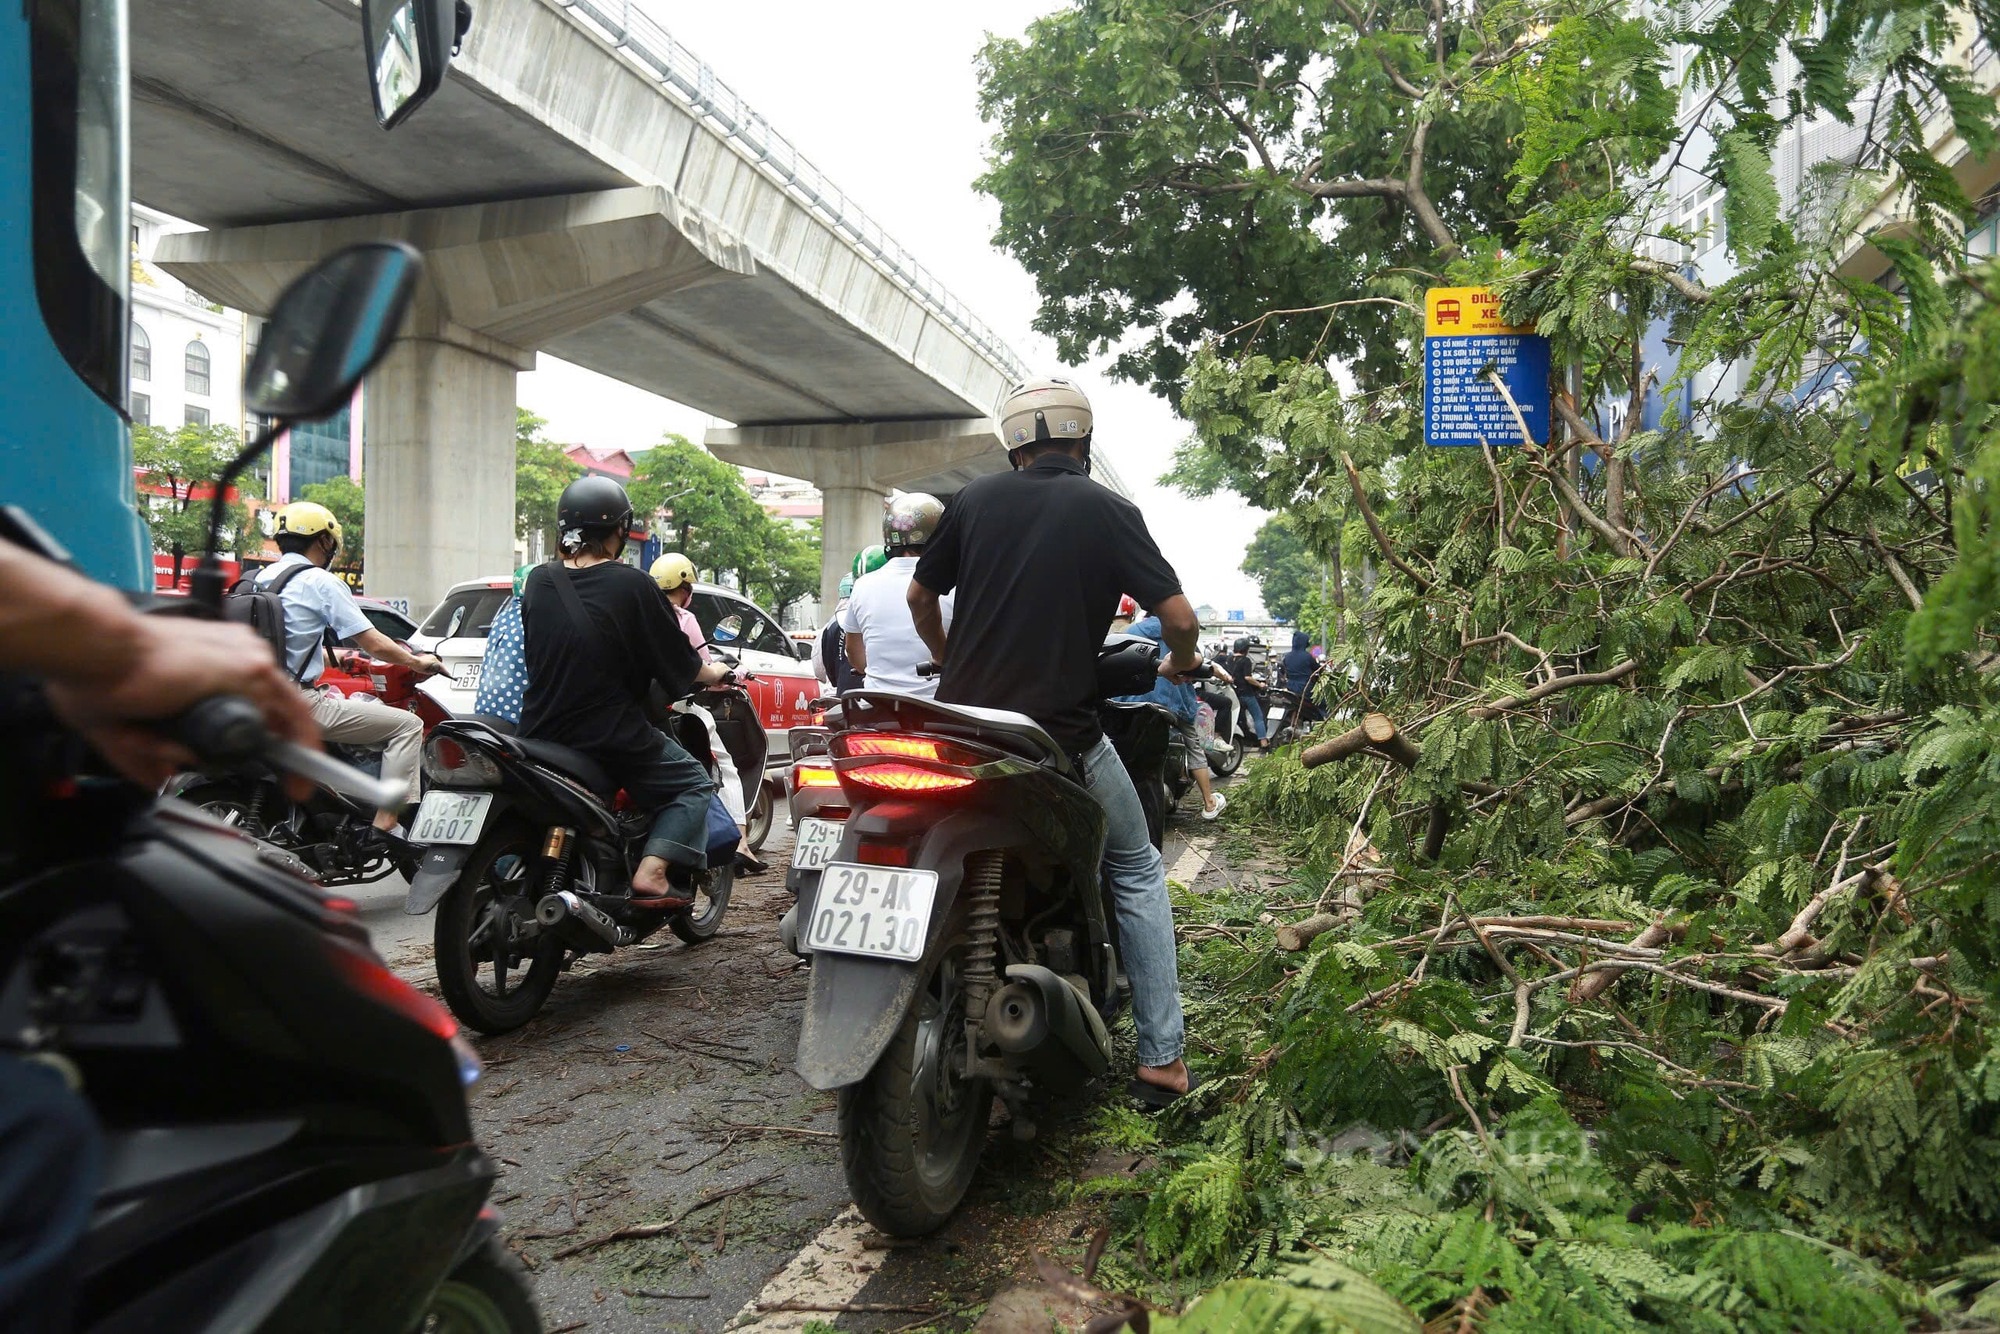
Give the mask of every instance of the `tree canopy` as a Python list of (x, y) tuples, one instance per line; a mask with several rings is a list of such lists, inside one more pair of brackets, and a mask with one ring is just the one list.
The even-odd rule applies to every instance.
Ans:
[(515, 496), (517, 531), (524, 541), (537, 532), (543, 534), (547, 550), (554, 550), (554, 534), (558, 504), (563, 489), (586, 471), (566, 456), (562, 445), (545, 438), (546, 420), (523, 408), (517, 408), (516, 463)]
[[(153, 493), (147, 512), (155, 551), (173, 556), (175, 581), (179, 580), (183, 563), (200, 555), (204, 547), (213, 485), (242, 447), (237, 431), (225, 425), (186, 425), (174, 430), (143, 424), (132, 427), (133, 460), (142, 493)], [(263, 541), (252, 525), (242, 497), (254, 494), (253, 479), (245, 475), (236, 484), (237, 498), (225, 503), (222, 548), (223, 555), (249, 554)]]
[(637, 513), (653, 517), (663, 544), (688, 556), (699, 571), (733, 573), (741, 587), (776, 611), (818, 587), (819, 544), (816, 533), (808, 536), (768, 515), (751, 494), (739, 470), (681, 436), (669, 433), (660, 444), (638, 455), (628, 490)]
[[(2000, 949), (2000, 642), (2000, 437), (2000, 266), (1962, 257), (1963, 188), (1995, 149), (1995, 100), (1968, 73), (1967, 38), (1993, 43), (2000, 12), (1915, 0), (1747, 0), (1655, 9), (1543, 3), (1083, 0), (984, 53), (1000, 240), (1037, 279), (1041, 328), (1073, 359), (1113, 351), (1115, 371), (1165, 393), (1195, 426), (1169, 480), (1281, 512), (1312, 554), (1339, 558), (1344, 619), (1313, 750), (1256, 763), (1233, 805), (1302, 861), (1290, 912), (1318, 909), (1303, 953), (1243, 958), (1270, 904), (1200, 905), (1220, 927), (1183, 955), (1218, 955), (1191, 1015), (1230, 1093), (1199, 1131), (1149, 1142), (1162, 1156), (1127, 1212), (1149, 1255), (1209, 1277), (1278, 1270), (1306, 1251), (1350, 1262), (1436, 1328), (1870, 1328), (1959, 1320), (1990, 1278), (2000, 1151), (2000, 1032), (1989, 1021)], [(1449, 451), (1422, 446), (1422, 290), (1476, 282), (1552, 341), (1555, 438)], [(1844, 153), (1781, 189), (1772, 153), (1808, 127), (1847, 126)], [(1682, 167), (1722, 193), (1723, 233), (1704, 233), (1669, 189)], [(1297, 1145), (1381, 1133), (1407, 1173)], [(1714, 241), (1727, 250), (1705, 283), (1689, 259)]]
[(299, 491), (298, 498), (323, 505), (334, 514), (342, 529), (339, 564), (356, 568), (363, 567), (365, 556), (365, 491), (362, 483), (345, 474), (340, 474), (326, 480), (306, 486)]
[(1241, 569), (1258, 582), (1264, 607), (1268, 614), (1280, 620), (1295, 621), (1321, 578), (1321, 565), (1311, 556), (1287, 516), (1277, 514), (1262, 525), (1247, 546)]

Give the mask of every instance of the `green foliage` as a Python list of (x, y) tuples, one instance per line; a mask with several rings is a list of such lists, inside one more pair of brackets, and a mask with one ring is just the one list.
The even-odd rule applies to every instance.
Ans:
[[(171, 431), (156, 426), (136, 425), (132, 428), (133, 462), (156, 552), (171, 554), (177, 580), (184, 561), (190, 561), (204, 550), (213, 485), (240, 450), (242, 442), (234, 429), (223, 425), (200, 426), (190, 424)], [(249, 522), (249, 512), (241, 497), (255, 494), (254, 479), (246, 475), (236, 482), (238, 498), (225, 503), (221, 550), (223, 555), (251, 554), (263, 540)]]
[(298, 494), (298, 498), (323, 505), (334, 514), (342, 528), (339, 561), (344, 566), (362, 566), (365, 554), (365, 493), (363, 484), (346, 475), (337, 475), (327, 480), (306, 486)]
[(586, 471), (566, 456), (563, 446), (544, 437), (545, 419), (517, 406), (516, 465), (515, 493), (517, 533), (525, 540), (535, 533), (543, 533), (545, 550), (555, 551), (554, 532), (559, 499), (564, 488)]
[[(1349, 1263), (1437, 1328), (1872, 1330), (1957, 1316), (1990, 1278), (1952, 1267), (2000, 1233), (2000, 1036), (1987, 1015), (2000, 962), (2000, 644), (2000, 264), (1967, 269), (1953, 257), (1968, 205), (1951, 165), (1932, 154), (1940, 117), (1978, 154), (1996, 144), (1995, 102), (1958, 65), (1963, 12), (1932, 0), (1744, 0), (1635, 14), (1564, 3), (1357, 8), (1334, 0), (1180, 8), (1154, 0), (1085, 0), (984, 55), (1002, 243), (1038, 278), (1042, 328), (1072, 357), (1118, 348), (1117, 372), (1163, 391), (1195, 427), (1168, 480), (1275, 511), (1311, 551), (1336, 555), (1344, 628), (1329, 652), (1353, 677), (1330, 728), (1383, 712), (1420, 748), (1412, 768), (1367, 751), (1310, 772), (1293, 755), (1254, 764), (1231, 804), (1304, 865), (1291, 905), (1346, 902), (1346, 919), (1302, 956), (1266, 956), (1262, 903), (1189, 898), (1176, 909), (1230, 929), (1182, 948), (1193, 1028), (1219, 1066), (1211, 1117), (1158, 1147), (1158, 1174), (1120, 1205), (1145, 1254), (1201, 1282), (1272, 1274), (1307, 1250)], [(1535, 321), (1579, 415), (1550, 448), (1423, 449), (1420, 294), (1441, 281), (1494, 284), (1510, 319)], [(1733, 275), (1708, 287), (1659, 254), (1696, 241), (1666, 194), (1675, 161), (1719, 183)], [(1857, 155), (1780, 192), (1773, 148), (1826, 116), (1856, 128)], [(1664, 927), (1601, 996), (1582, 979), (1653, 921)], [(1854, 229), (1891, 188), (1899, 216), (1857, 259)], [(1473, 931), (1469, 918), (1623, 924)], [(1434, 812), (1447, 833), (1434, 859), (1424, 849)]]
[(1246, 548), (1241, 570), (1257, 581), (1265, 610), (1273, 617), (1288, 621), (1296, 620), (1321, 577), (1321, 569), (1287, 517), (1280, 515), (1264, 522)]
[(807, 535), (767, 514), (752, 496), (739, 471), (683, 437), (670, 434), (659, 444), (638, 455), (628, 490), (637, 514), (660, 529), (667, 548), (685, 553), (701, 572), (733, 572), (743, 588), (775, 611), (818, 588), (819, 561), (817, 534)]

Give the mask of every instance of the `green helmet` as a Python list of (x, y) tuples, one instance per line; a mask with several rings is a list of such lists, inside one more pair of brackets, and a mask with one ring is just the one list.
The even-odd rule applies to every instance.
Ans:
[(531, 571), (536, 567), (532, 565), (524, 565), (519, 567), (514, 571), (512, 585), (513, 596), (517, 598), (522, 597), (526, 580)]
[(878, 544), (869, 547), (857, 554), (854, 560), (851, 573), (857, 579), (882, 567), (886, 562), (886, 554), (883, 547)]
[(841, 576), (838, 586), (838, 595), (843, 598), (848, 597), (851, 593), (854, 582), (854, 576), (850, 574)]

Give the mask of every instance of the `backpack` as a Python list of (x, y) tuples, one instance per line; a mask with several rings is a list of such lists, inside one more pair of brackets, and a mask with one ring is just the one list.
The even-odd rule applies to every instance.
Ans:
[(310, 653), (297, 670), (292, 670), (289, 660), (284, 607), (280, 593), (294, 576), (314, 567), (308, 562), (289, 568), (267, 584), (257, 584), (254, 575), (241, 578), (225, 592), (222, 610), (226, 619), (247, 625), (270, 645), (277, 662), (296, 680), (301, 680), (311, 659)]

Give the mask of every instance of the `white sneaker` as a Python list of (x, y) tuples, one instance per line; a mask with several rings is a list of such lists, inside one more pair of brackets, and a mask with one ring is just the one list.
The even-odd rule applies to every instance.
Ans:
[(1205, 821), (1213, 821), (1218, 818), (1227, 805), (1227, 799), (1222, 793), (1218, 792), (1214, 794), (1214, 804), (1212, 808), (1205, 808), (1201, 813), (1201, 818)]

